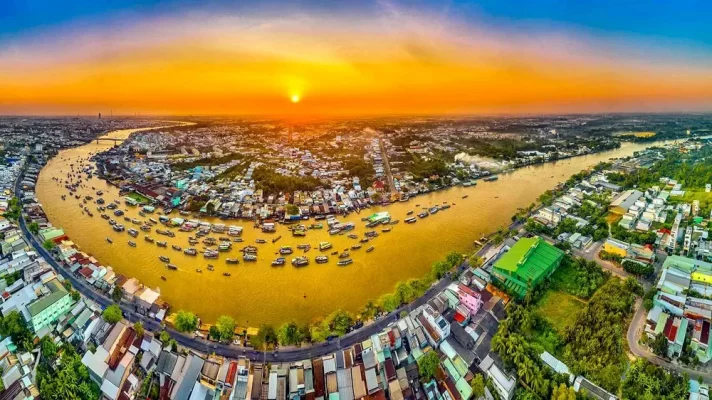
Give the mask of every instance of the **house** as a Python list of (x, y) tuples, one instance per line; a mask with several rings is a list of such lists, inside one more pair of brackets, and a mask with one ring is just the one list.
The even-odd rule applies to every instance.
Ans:
[(602, 250), (608, 252), (606, 253), (614, 254), (621, 257), (625, 257), (629, 248), (629, 244), (625, 242), (612, 238), (608, 238), (604, 243)]
[(486, 377), (490, 379), (496, 391), (500, 398), (508, 400), (512, 399), (516, 388), (516, 379), (506, 374), (500, 366), (498, 366), (491, 354), (488, 354), (479, 365), (479, 369), (482, 370)]
[(564, 255), (563, 251), (546, 242), (540, 237), (535, 236), (531, 238), (521, 238), (493, 264), (493, 277), (497, 279), (508, 289), (518, 297), (523, 298), (526, 294), (530, 286), (534, 286), (552, 274), (559, 265)]
[(577, 392), (585, 391), (585, 394), (590, 398), (597, 400), (617, 400), (618, 398), (614, 395), (610, 393), (581, 376), (578, 376), (574, 382), (574, 390)]
[(73, 301), (69, 293), (56, 278), (46, 284), (42, 289), (43, 295), (36, 300), (26, 305), (30, 316), (30, 324), (34, 330), (36, 332), (56, 321), (68, 312), (72, 307)]
[(621, 193), (610, 203), (609, 207), (609, 211), (621, 215), (627, 213), (630, 207), (633, 206), (638, 199), (643, 196), (643, 192), (636, 190), (628, 190)]

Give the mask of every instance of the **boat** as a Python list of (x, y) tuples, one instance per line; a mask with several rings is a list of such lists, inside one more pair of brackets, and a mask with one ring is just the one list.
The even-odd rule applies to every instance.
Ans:
[(488, 177), (487, 177), (483, 179), (484, 181), (489, 182), (490, 182), (498, 180), (498, 176), (497, 175), (493, 175)]
[(132, 241), (128, 241), (128, 245), (132, 247), (136, 247), (136, 243)]
[(361, 243), (365, 243), (369, 242), (369, 238), (365, 237), (361, 239), (360, 242)]
[(106, 241), (111, 244), (112, 243), (113, 243), (112, 239), (108, 237), (106, 237)]
[(405, 219), (404, 222), (410, 224), (414, 223), (416, 222), (416, 218), (415, 217), (412, 217)]
[(159, 259), (164, 262), (167, 263), (171, 262), (170, 261), (170, 258), (166, 256), (161, 255), (160, 257), (159, 255)]
[(360, 244), (356, 244), (351, 246), (351, 250), (357, 250), (361, 248), (361, 245)]
[(328, 256), (321, 255), (316, 257), (315, 258), (316, 263), (320, 264), (327, 263), (328, 261)]
[(339, 258), (342, 259), (349, 257), (350, 255), (348, 251), (346, 251), (344, 252), (340, 254), (339, 253)]
[(264, 244), (267, 242), (263, 239), (257, 239), (254, 241), (258, 244)]
[(167, 247), (167, 242), (163, 241), (160, 241), (156, 242), (156, 244), (158, 247), (163, 247), (163, 248)]
[(173, 250), (180, 251), (183, 249), (179, 246), (177, 245), (173, 245), (171, 246)]
[(149, 221), (154, 224), (157, 224), (157, 220), (153, 218), (149, 218)]
[(444, 204), (446, 205), (442, 205), (440, 208), (441, 210), (445, 210), (450, 208), (451, 206), (448, 204)]
[(219, 254), (217, 251), (213, 250), (206, 250), (203, 254), (205, 259), (217, 259), (219, 255)]
[(231, 276), (231, 273), (227, 272), (224, 272), (223, 275), (224, 276), (228, 277)]
[(374, 246), (370, 246), (370, 247), (366, 249), (366, 252), (370, 252), (374, 250)]
[(202, 273), (202, 269), (198, 269), (200, 268), (196, 269), (197, 274), (198, 273)]
[(145, 241), (150, 242), (148, 243), (153, 243), (154, 241), (155, 240), (151, 237), (147, 235), (145, 236), (144, 237)]
[(396, 220), (391, 221), (390, 224), (391, 225), (395, 225), (399, 223), (400, 221), (396, 219)]
[(272, 243), (274, 243), (281, 239), (281, 236), (277, 236), (277, 237), (272, 239)]
[(161, 276), (161, 278), (163, 281), (167, 281), (167, 278), (165, 276)]
[(134, 218), (131, 221), (132, 223), (137, 225), (141, 224), (141, 220)]
[(221, 242), (218, 246), (218, 251), (221, 252), (225, 252), (230, 251), (232, 247), (232, 243), (230, 242)]
[(187, 249), (183, 250), (184, 254), (187, 255), (194, 256), (197, 254), (197, 250), (194, 248), (185, 248)]
[(317, 223), (315, 224), (310, 225), (310, 229), (323, 229), (323, 224)]
[(431, 214), (435, 214), (441, 209), (438, 206), (434, 206), (429, 209), (429, 213)]
[(332, 248), (332, 244), (328, 242), (320, 242), (319, 245), (319, 249), (320, 251), (324, 251)]
[(151, 226), (147, 225), (143, 225), (140, 227), (141, 231), (148, 232), (152, 231), (151, 230)]
[(346, 260), (341, 260), (337, 262), (337, 265), (340, 266), (345, 266), (350, 264), (354, 262), (353, 261), (352, 259), (344, 259)]
[(378, 233), (374, 231), (367, 231), (369, 232), (365, 232), (365, 236), (369, 238), (373, 238), (378, 236)]
[(242, 249), (242, 251), (243, 253), (256, 254), (258, 250), (256, 247), (252, 246), (247, 246)]
[(292, 248), (289, 246), (282, 246), (279, 251), (279, 254), (285, 255), (290, 254), (294, 253), (293, 252)]
[(291, 261), (292, 265), (296, 267), (301, 267), (305, 266), (309, 264), (309, 260), (308, 257), (304, 256), (300, 256), (300, 257), (293, 258)]
[(469, 197), (469, 195), (465, 195), (461, 197), (463, 198), (461, 199), (465, 199)]
[(133, 237), (137, 237), (138, 233), (138, 231), (132, 228), (129, 228), (127, 231), (128, 234)]
[(226, 261), (227, 264), (239, 264), (239, 260), (235, 258), (227, 258)]
[(353, 234), (349, 234), (347, 237), (351, 239), (358, 239), (358, 235)]
[(330, 254), (333, 255), (337, 255), (340, 253), (338, 251), (334, 251)]
[(422, 218), (426, 218), (429, 214), (428, 212), (423, 212), (419, 214), (418, 213), (418, 217)]
[(341, 229), (336, 228), (334, 229), (329, 230), (329, 234), (331, 235), (335, 235), (341, 232)]
[(311, 245), (309, 244), (299, 244), (298, 246), (297, 244), (297, 249), (308, 251), (311, 247)]
[(274, 266), (282, 266), (285, 264), (286, 260), (285, 258), (281, 257), (272, 261), (271, 265)]
[(208, 264), (207, 269), (210, 271), (214, 271), (214, 267), (210, 264)]
[(243, 261), (248, 262), (252, 262), (257, 261), (257, 256), (254, 254), (244, 254), (243, 257)]

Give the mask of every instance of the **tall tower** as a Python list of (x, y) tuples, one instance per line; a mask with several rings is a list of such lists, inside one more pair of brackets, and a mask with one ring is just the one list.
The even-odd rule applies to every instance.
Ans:
[(102, 115), (101, 114), (99, 111), (98, 115), (98, 119), (101, 120)]

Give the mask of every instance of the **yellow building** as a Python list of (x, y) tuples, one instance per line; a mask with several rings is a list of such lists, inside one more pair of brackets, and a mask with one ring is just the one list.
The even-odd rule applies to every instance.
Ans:
[(602, 248), (603, 251), (623, 257), (627, 256), (628, 247), (629, 249), (629, 244), (618, 240), (609, 238), (607, 239)]

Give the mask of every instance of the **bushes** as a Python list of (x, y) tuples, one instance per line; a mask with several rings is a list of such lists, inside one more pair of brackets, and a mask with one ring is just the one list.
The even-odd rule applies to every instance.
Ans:
[(564, 361), (568, 364), (574, 374), (583, 374), (615, 394), (620, 384), (620, 377), (624, 360), (624, 334), (627, 328), (625, 323), (627, 318), (632, 312), (635, 300), (635, 296), (631, 291), (630, 285), (613, 278), (602, 286), (586, 307), (578, 313), (575, 323), (567, 329), (565, 337)]
[(622, 266), (625, 271), (634, 274), (634, 275), (646, 277), (652, 275), (654, 272), (654, 265), (646, 264), (630, 260), (626, 260), (622, 262)]
[(664, 400), (683, 399), (688, 398), (688, 377), (685, 375), (680, 375), (670, 372), (643, 359), (637, 359), (627, 372), (622, 391), (624, 399), (629, 399), (633, 400), (642, 399), (659, 399)]
[(609, 272), (605, 271), (594, 261), (588, 261), (582, 258), (573, 258), (569, 256), (565, 256), (560, 266), (552, 276), (552, 287), (578, 297), (586, 299), (590, 298), (596, 290), (608, 280), (610, 276)]

